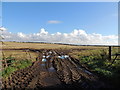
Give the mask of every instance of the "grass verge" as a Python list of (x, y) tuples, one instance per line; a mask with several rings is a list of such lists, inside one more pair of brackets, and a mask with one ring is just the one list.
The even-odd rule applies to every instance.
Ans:
[(112, 85), (114, 87), (119, 87), (120, 70), (120, 60), (116, 60), (111, 66), (111, 62), (113, 62), (108, 60), (108, 56), (104, 50), (102, 53), (101, 51), (101, 53), (97, 55), (85, 56), (79, 57), (80, 61), (79, 59), (79, 62), (84, 65), (88, 68), (98, 76), (99, 76), (101, 80), (102, 80), (110, 85)]
[[(7, 63), (7, 67), (4, 68), (0, 73), (2, 73), (2, 75), (3, 79), (4, 79), (11, 75), (14, 71), (18, 70), (23, 69), (31, 65), (32, 65), (32, 60), (25, 59), (21, 60), (17, 60), (13, 57), (9, 56), (9, 57), (3, 59), (3, 60), (8, 59), (10, 59), (5, 63)], [(3, 64), (4, 64), (4, 63), (3, 62)]]

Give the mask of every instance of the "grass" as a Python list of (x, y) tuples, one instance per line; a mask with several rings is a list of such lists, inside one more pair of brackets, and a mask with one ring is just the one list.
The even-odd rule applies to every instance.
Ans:
[[(2, 51), (5, 57), (9, 57), (11, 55), (17, 59), (17, 60), (26, 59), (30, 59), (34, 61), (35, 61), (37, 56), (38, 56), (38, 54), (34, 52), (29, 52), (32, 57), (30, 58), (29, 54), (26, 54), (26, 52), (22, 50), (16, 50), (19, 49), (23, 49), (27, 48), (32, 49), (40, 49), (38, 50), (43, 49), (59, 49), (66, 50), (76, 49), (76, 50), (73, 50), (71, 54), (69, 55), (75, 56), (79, 54), (79, 53), (84, 56), (85, 54), (89, 54), (88, 55), (92, 52), (90, 49), (94, 50), (106, 48), (108, 47), (104, 47), (90, 46), (75, 46), (65, 45), (51, 44), (37, 43), (29, 43), (15, 42), (4, 42), (4, 44), (2, 46), (3, 51)], [(88, 51), (86, 52), (85, 50), (81, 51), (78, 51), (77, 49), (85, 49)], [(15, 50), (8, 50), (10, 49), (17, 49)], [(5, 49), (7, 50), (4, 50)], [(91, 52), (88, 52), (89, 51)]]
[[(104, 51), (100, 50), (98, 54), (94, 54), (89, 56), (85, 56), (79, 57), (79, 62), (83, 65), (84, 65), (101, 78), (101, 80), (103, 80), (105, 82), (110, 83), (111, 86), (115, 87), (119, 87), (120, 70), (120, 60), (117, 60), (111, 65), (112, 60), (111, 62), (108, 58), (108, 56), (107, 51), (103, 50)], [(112, 52), (114, 53), (118, 52), (116, 51)], [(109, 66), (110, 65), (112, 66)]]
[(88, 68), (92, 70), (90, 71), (98, 72), (96, 73), (102, 74), (107, 77), (108, 76), (112, 75), (112, 72), (107, 69), (107, 65), (108, 66), (110, 62), (105, 61), (103, 58), (103, 61), (101, 56), (101, 59), (98, 55), (98, 57), (94, 56), (87, 56), (89, 57), (85, 57), (81, 58), (80, 63), (87, 65)]
[[(25, 68), (30, 65), (31, 65), (32, 62), (35, 61), (38, 54), (33, 52), (29, 52), (31, 56), (31, 59), (28, 53), (27, 55), (23, 50), (3, 50), (6, 49), (22, 49), (26, 48), (33, 49), (56, 49), (69, 50), (73, 50), (68, 54), (71, 55), (73, 57), (78, 59), (81, 64), (86, 66), (87, 67), (93, 72), (103, 79), (106, 79), (103, 81), (108, 82), (112, 81), (111, 82), (111, 85), (118, 85), (119, 87), (120, 69), (120, 60), (118, 61), (117, 60), (109, 67), (108, 67), (111, 63), (113, 61), (109, 61), (108, 58), (108, 47), (102, 46), (104, 47), (92, 46), (77, 46), (63, 45), (53, 44), (35, 43), (29, 43), (11, 42), (4, 42), (4, 45), (2, 45), (3, 52), (4, 56), (4, 58), (9, 58), (12, 60), (6, 63), (12, 63), (17, 62), (16, 64), (12, 64), (8, 66), (8, 67), (4, 69), (3, 74), (2, 72), (3, 77), (7, 77), (13, 72), (19, 69), (21, 69)], [(112, 47), (112, 54), (114, 54), (118, 53), (118, 48), (116, 47)], [(113, 55), (112, 58), (115, 58)], [(120, 56), (118, 58), (120, 59)], [(12, 57), (9, 57), (10, 56)]]
[(23, 48), (36, 49), (61, 49), (59, 48), (68, 49), (75, 48), (79, 49), (80, 47), (80, 49), (85, 48), (91, 48), (89, 49), (94, 48), (100, 48), (102, 47), (88, 46), (79, 46), (65, 45), (55, 44), (51, 44), (37, 43), (29, 43), (15, 42), (4, 42), (4, 44), (2, 46), (3, 49), (18, 49)]
[[(10, 64), (5, 68), (1, 71), (3, 72), (1, 72), (0, 73), (2, 73), (2, 77), (5, 79), (9, 76), (15, 71), (18, 70), (23, 69), (31, 65), (32, 65), (32, 61), (27, 59), (21, 60), (16, 60), (15, 57), (13, 57), (9, 56), (9, 57), (3, 59), (10, 59), (6, 62)], [(4, 63), (3, 62), (3, 64), (4, 64)]]
[[(16, 60), (28, 59), (32, 59), (30, 60), (34, 61), (36, 60), (36, 57), (38, 57), (38, 54), (34, 52), (28, 52), (26, 53), (25, 51), (21, 50), (5, 50), (1, 51), (3, 52), (5, 58), (6, 58), (10, 56), (14, 57), (15, 59), (16, 57)], [(29, 56), (29, 54), (30, 54), (30, 55)]]
[(104, 47), (102, 48), (89, 49), (78, 51), (71, 52), (70, 55), (71, 55), (75, 58), (79, 59), (85, 56), (85, 57), (90, 56), (99, 56), (101, 53), (101, 51), (106, 51), (107, 53), (108, 50), (109, 49)]

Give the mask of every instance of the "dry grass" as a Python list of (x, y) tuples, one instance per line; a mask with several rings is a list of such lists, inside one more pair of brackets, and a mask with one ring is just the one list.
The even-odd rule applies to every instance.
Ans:
[[(62, 50), (66, 49), (76, 49), (77, 50), (74, 50), (73, 51), (72, 53), (69, 53), (73, 56), (75, 56), (79, 54), (80, 55), (90, 55), (91, 53), (91, 51), (87, 49), (92, 49), (93, 50), (94, 48), (94, 50), (106, 48), (106, 47), (91, 46), (71, 46), (73, 45), (69, 46), (71, 45), (66, 45), (52, 44), (37, 43), (28, 43), (14, 42), (4, 42), (4, 44), (2, 46), (3, 52), (5, 57), (7, 57), (11, 55), (14, 57), (16, 57), (18, 59), (27, 59), (25, 58), (30, 59), (30, 56), (31, 54), (31, 57), (33, 58), (31, 58), (34, 62), (35, 58), (39, 55), (38, 54), (33, 52), (29, 52), (30, 54), (29, 56), (29, 54), (25, 54), (27, 53), (22, 50), (9, 50), (10, 49), (22, 49), (26, 48), (33, 49), (64, 49)], [(87, 50), (80, 51), (76, 51), (78, 50), (77, 49), (85, 49)], [(7, 49), (7, 50), (3, 50), (6, 49)]]
[(56, 49), (63, 48), (67, 49), (76, 48), (81, 48), (79, 49), (86, 48), (100, 48), (102, 47), (88, 46), (76, 46), (64, 45), (54, 44), (50, 44), (36, 43), (27, 43), (13, 42), (4, 42), (4, 44), (2, 46), (3, 49), (15, 49), (24, 48), (37, 49)]
[(33, 52), (26, 52), (22, 50), (3, 50), (2, 56), (7, 57), (12, 56), (13, 58), (14, 56), (16, 60), (20, 60), (25, 59), (23, 60), (28, 59), (34, 61), (36, 60), (36, 57), (38, 57), (38, 54)]

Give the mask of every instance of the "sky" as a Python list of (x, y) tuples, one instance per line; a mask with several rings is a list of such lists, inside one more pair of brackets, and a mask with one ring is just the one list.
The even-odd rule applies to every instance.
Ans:
[[(99, 36), (100, 35), (101, 35), (99, 38), (106, 36), (112, 36), (112, 38), (118, 34), (118, 3), (116, 2), (3, 2), (2, 7), (2, 24), (6, 29), (7, 27), (7, 32), (9, 32), (17, 35), (21, 33), (22, 36), (27, 35), (31, 35), (41, 33), (52, 35), (60, 34), (69, 36), (73, 34), (78, 36), (82, 36), (82, 37), (77, 37), (76, 41), (79, 40), (81, 39), (79, 38), (83, 38), (82, 33), (87, 35), (91, 35), (95, 34)], [(74, 37), (70, 37), (68, 38), (72, 38)], [(43, 42), (45, 40), (44, 38)], [(69, 42), (72, 43), (72, 41)]]
[(1, 1), (8, 2), (118, 2), (120, 0), (3, 0)]

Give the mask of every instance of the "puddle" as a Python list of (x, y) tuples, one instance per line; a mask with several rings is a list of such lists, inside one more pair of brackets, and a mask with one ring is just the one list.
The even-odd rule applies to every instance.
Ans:
[(41, 64), (41, 66), (45, 66), (45, 64)]
[(78, 69), (83, 70), (85, 71), (83, 72), (89, 73), (87, 74), (92, 75), (92, 73), (79, 67), (78, 68)]
[(65, 59), (66, 58), (70, 57), (68, 55), (64, 55)]
[(58, 54), (54, 51), (53, 50), (54, 54)]
[(45, 58), (45, 56), (42, 57)]
[(39, 51), (36, 51), (36, 53), (39, 53)]
[(42, 62), (46, 62), (47, 60), (46, 59), (42, 59)]
[(49, 70), (47, 71), (51, 72), (55, 72), (55, 71), (54, 67), (51, 67), (47, 69)]
[(80, 67), (79, 67), (77, 67), (77, 69), (82, 70), (86, 71), (82, 68)]
[(58, 58), (61, 58), (61, 56), (58, 56)]
[(51, 53), (53, 52), (49, 51), (50, 54), (53, 54)]
[(85, 72), (91, 75), (93, 73), (88, 72), (90, 71), (84, 70)]
[(49, 55), (45, 57), (47, 58), (51, 57), (49, 56)]
[(58, 56), (58, 58), (63, 59), (70, 57), (67, 55), (61, 55), (63, 56)]
[(53, 59), (53, 58), (51, 58), (50, 60), (52, 63)]

